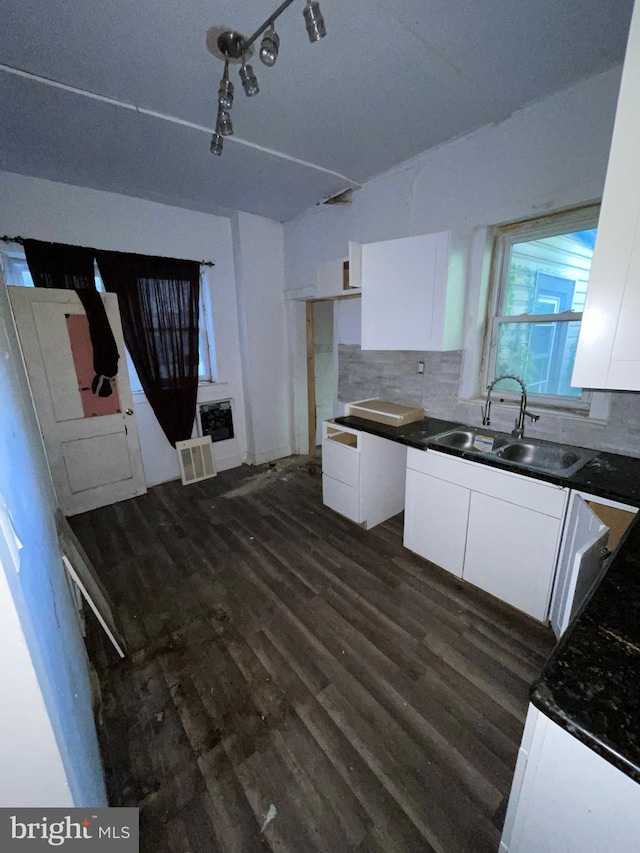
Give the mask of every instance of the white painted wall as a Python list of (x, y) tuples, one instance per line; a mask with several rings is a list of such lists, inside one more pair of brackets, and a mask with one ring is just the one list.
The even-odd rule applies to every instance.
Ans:
[[(218, 369), (218, 383), (200, 387), (198, 401), (232, 398), (235, 438), (214, 444), (217, 468), (221, 470), (241, 464), (247, 456), (247, 438), (245, 426), (245, 405), (241, 364), (237, 301), (231, 223), (228, 218), (186, 210), (135, 198), (8, 173), (0, 171), (0, 233), (107, 249), (198, 260), (214, 260), (216, 265), (209, 272), (212, 310)], [(179, 477), (178, 456), (165, 437), (144, 395), (134, 395), (147, 485), (151, 485)]]
[(338, 343), (342, 344), (361, 345), (361, 298), (335, 300), (335, 315), (337, 326)]
[(0, 695), (0, 806), (106, 806), (106, 798), (91, 705), (91, 692), (85, 648), (59, 554), (54, 516), (56, 501), (10, 309), (6, 288), (0, 277), (0, 476), (0, 506), (6, 506), (16, 533), (23, 546), (15, 565), (7, 544), (12, 538), (6, 513), (0, 531), (0, 669), (2, 676)]
[(283, 231), (281, 224), (251, 214), (239, 213), (232, 216), (232, 224), (239, 311), (240, 315), (240, 334), (247, 418), (247, 440), (248, 460), (252, 465), (291, 455), (291, 416), (289, 401), (289, 372), (286, 309), (283, 289), (284, 273)]
[[(527, 218), (599, 198), (603, 189), (621, 71), (615, 68), (517, 112), (500, 124), (489, 126), (425, 153), (371, 181), (354, 193), (351, 206), (318, 205), (285, 225), (285, 268), (287, 295), (292, 298), (312, 296), (318, 264), (348, 255), (348, 241), (370, 242), (450, 229), (465, 229), (481, 234), (487, 226)], [(304, 330), (299, 311), (291, 307), (292, 347), (296, 440), (300, 448), (305, 448), (307, 429), (305, 407), (299, 401), (306, 398)], [(477, 343), (479, 279), (483, 247), (475, 253), (480, 261), (471, 265), (473, 303), (468, 307), (466, 349), (471, 349)]]
[(0, 768), (0, 807), (73, 806), (73, 800), (51, 722), (47, 713), (42, 694), (5, 573), (9, 571), (10, 563), (0, 535), (0, 665), (3, 674), (4, 688), (0, 696)]

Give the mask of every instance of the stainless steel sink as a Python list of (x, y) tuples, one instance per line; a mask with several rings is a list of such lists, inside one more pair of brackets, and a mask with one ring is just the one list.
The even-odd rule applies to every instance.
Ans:
[(597, 451), (570, 447), (562, 445), (540, 442), (529, 439), (521, 439), (502, 447), (495, 452), (496, 457), (513, 464), (549, 473), (570, 476), (575, 473), (589, 461), (597, 455)]
[[(436, 446), (446, 447), (480, 455), (491, 455), (511, 465), (565, 477), (571, 476), (597, 455), (596, 451), (532, 439), (521, 439), (505, 434), (492, 432), (482, 428), (464, 427), (449, 431), (433, 438), (428, 442)], [(483, 448), (482, 437), (490, 439)]]
[[(496, 434), (486, 430), (469, 427), (452, 430), (431, 439), (433, 444), (456, 449), (463, 451), (472, 451), (480, 453), (492, 452), (508, 444), (512, 439), (507, 436)], [(489, 445), (488, 449), (482, 449), (474, 445), (478, 436), (482, 437), (485, 436), (493, 439), (493, 446)]]

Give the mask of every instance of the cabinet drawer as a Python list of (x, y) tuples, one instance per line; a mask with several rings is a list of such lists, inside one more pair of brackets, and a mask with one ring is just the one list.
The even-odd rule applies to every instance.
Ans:
[(556, 518), (562, 518), (566, 497), (566, 490), (559, 486), (536, 480), (514, 472), (495, 469), (477, 462), (462, 459), (432, 450), (418, 451), (410, 448), (408, 454), (408, 467), (477, 492)]
[(360, 523), (362, 520), (360, 510), (358, 490), (323, 473), (323, 503), (330, 508), (353, 521)]
[(338, 432), (328, 436), (323, 440), (322, 451), (322, 468), (324, 474), (347, 485), (357, 489), (359, 484), (360, 459), (359, 444), (359, 437), (351, 433), (344, 433)]

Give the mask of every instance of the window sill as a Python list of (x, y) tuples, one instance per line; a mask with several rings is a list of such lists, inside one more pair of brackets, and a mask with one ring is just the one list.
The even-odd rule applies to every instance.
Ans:
[[(608, 399), (604, 401), (592, 400), (591, 404), (573, 407), (568, 407), (548, 405), (543, 405), (532, 403), (527, 405), (527, 410), (539, 415), (541, 419), (548, 416), (590, 423), (594, 425), (606, 425), (608, 421)], [(484, 408), (486, 398), (475, 398), (459, 399), (459, 403)], [(492, 407), (517, 411), (519, 407), (518, 402), (500, 403), (492, 402)]]

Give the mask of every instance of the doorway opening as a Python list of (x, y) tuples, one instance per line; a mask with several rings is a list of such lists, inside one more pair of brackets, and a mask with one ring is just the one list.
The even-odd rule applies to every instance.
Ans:
[(339, 347), (341, 343), (359, 343), (360, 315), (360, 295), (320, 300), (311, 300), (306, 303), (307, 373), (309, 440), (310, 454), (322, 442), (322, 422), (341, 414), (342, 407), (339, 401)]

